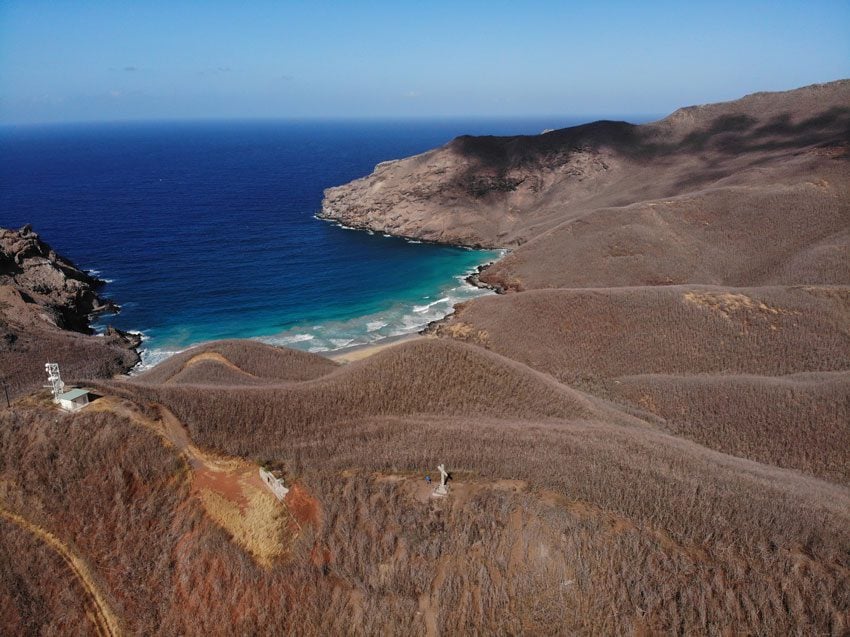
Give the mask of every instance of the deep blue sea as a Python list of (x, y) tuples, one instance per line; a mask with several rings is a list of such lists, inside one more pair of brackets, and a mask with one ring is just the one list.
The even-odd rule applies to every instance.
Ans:
[(461, 134), (530, 134), (579, 122), (565, 118), (515, 120), (182, 122), (10, 127), (0, 128), (0, 226), (15, 227), (28, 223), (57, 251), (109, 282), (103, 291), (123, 309), (99, 321), (144, 334), (144, 362), (149, 365), (192, 344), (220, 338), (249, 337), (312, 351), (327, 351), (412, 332), (449, 312), (454, 303), (485, 293), (462, 282), (465, 274), (499, 254), (423, 244), (341, 228), (313, 217), (320, 209), (323, 189), (369, 174), (378, 162), (414, 154), (442, 144)]

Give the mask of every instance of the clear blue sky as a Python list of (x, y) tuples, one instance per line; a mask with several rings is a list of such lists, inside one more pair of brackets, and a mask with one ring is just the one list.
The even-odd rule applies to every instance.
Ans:
[(760, 2), (651, 2), (441, 1), (308, 2), (126, 1), (83, 2), (0, 0), (0, 123), (94, 120), (235, 117), (375, 117), (663, 114), (683, 105), (731, 99), (757, 90), (781, 90), (850, 76), (850, 1)]

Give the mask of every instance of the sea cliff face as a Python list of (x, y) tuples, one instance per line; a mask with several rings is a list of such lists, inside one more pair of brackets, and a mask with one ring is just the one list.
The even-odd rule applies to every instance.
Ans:
[(139, 359), (136, 349), (140, 343), (139, 337), (110, 327), (103, 336), (95, 336), (90, 326), (91, 316), (99, 312), (117, 311), (115, 304), (97, 294), (104, 282), (81, 270), (71, 262), (59, 255), (29, 227), (18, 230), (0, 228), (0, 368), (14, 394), (39, 386), (45, 361), (59, 362), (71, 374), (77, 373), (101, 377), (129, 370)]
[(96, 291), (105, 283), (81, 270), (68, 260), (60, 256), (35, 233), (28, 225), (17, 231), (0, 228), (0, 285), (12, 287), (24, 298), (31, 299), (31, 303), (41, 307), (39, 316), (48, 323), (60, 328), (89, 333), (89, 315), (97, 312), (117, 309), (113, 303), (100, 298)]
[(520, 245), (535, 232), (527, 213), (540, 205), (554, 186), (566, 180), (578, 184), (581, 192), (588, 193), (617, 166), (617, 160), (607, 150), (584, 143), (587, 136), (600, 127), (628, 131), (631, 124), (607, 122), (571, 130), (568, 141), (559, 132), (537, 137), (495, 138), (459, 137), (443, 147), (410, 158), (380, 163), (370, 176), (326, 190), (320, 217), (354, 227), (436, 242), (488, 248)]
[(639, 126), (622, 122), (602, 121), (532, 136), (496, 137), (459, 137), (444, 146), (413, 157), (379, 164), (371, 175), (325, 191), (320, 217), (354, 227), (444, 243), (491, 247), (517, 247), (565, 223), (576, 222), (592, 211), (626, 206), (641, 202), (699, 193), (745, 171), (757, 182), (756, 166), (769, 170), (790, 159), (794, 152), (840, 152), (850, 129), (850, 81), (841, 81), (779, 93), (759, 93), (731, 102), (680, 109), (661, 121)]

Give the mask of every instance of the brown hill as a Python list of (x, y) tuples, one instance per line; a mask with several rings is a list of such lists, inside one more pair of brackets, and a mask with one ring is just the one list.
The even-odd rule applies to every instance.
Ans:
[[(97, 598), (123, 631), (193, 634), (211, 631), (339, 633), (358, 625), (364, 632), (429, 634), (473, 630), (541, 633), (659, 631), (709, 632), (718, 627), (770, 632), (840, 632), (846, 627), (850, 493), (843, 487), (714, 451), (626, 417), (612, 418), (605, 403), (581, 395), (518, 364), (467, 345), (427, 340), (392, 349), (314, 380), (279, 382), (278, 386), (184, 387), (139, 382), (108, 384), (140, 405), (139, 412), (109, 401), (91, 413), (60, 417), (39, 406), (24, 407), (0, 416), (2, 507), (27, 522), (16, 527), (32, 542), (48, 532), (89, 570), (88, 599)], [(295, 494), (281, 506), (295, 517), (290, 547), (269, 565), (257, 562), (224, 518), (213, 517), (192, 455), (183, 463), (174, 446), (154, 433), (168, 421), (154, 399), (189, 417), (189, 429), (227, 466), (234, 448), (282, 467)], [(14, 578), (0, 579), (0, 600), (11, 600), (1, 615), (46, 628), (58, 625), (56, 615), (33, 616), (27, 604), (38, 596), (14, 595)], [(449, 463), (454, 477), (448, 499), (433, 499), (421, 476), (442, 460)], [(87, 579), (52, 578), (42, 570), (43, 580), (60, 589)]]
[[(534, 136), (496, 137), (460, 137), (441, 148), (417, 156), (378, 165), (372, 175), (326, 191), (321, 216), (350, 225), (435, 241), (488, 246), (517, 246), (557, 226), (580, 219), (597, 209), (627, 206), (714, 188), (732, 176), (750, 170), (749, 185), (762, 181), (761, 173), (816, 174), (822, 169), (834, 177), (823, 186), (831, 196), (842, 195), (833, 189), (847, 187), (847, 144), (850, 139), (850, 81), (846, 80), (779, 93), (761, 93), (728, 103), (682, 109), (659, 122), (638, 126), (622, 122), (599, 122)], [(845, 222), (847, 213), (845, 196), (843, 211)], [(612, 220), (611, 229), (620, 224)]]
[(217, 384), (229, 378), (233, 378), (235, 383), (250, 382), (250, 378), (278, 381), (300, 381), (320, 377), (336, 368), (337, 364), (324, 357), (296, 350), (270, 347), (256, 341), (244, 340), (224, 340), (195, 347), (170, 357), (155, 367), (136, 376), (137, 381), (146, 383), (191, 382), (187, 377), (197, 367), (207, 366), (209, 371), (207, 376)]
[(459, 307), (451, 317), (434, 328), (437, 334), (483, 346), (570, 384), (589, 384), (595, 379), (650, 373), (670, 374), (713, 373), (779, 375), (811, 371), (832, 371), (850, 369), (850, 290), (846, 287), (812, 287), (728, 288), (689, 286), (536, 290), (514, 294), (485, 297)]
[[(325, 214), (346, 223), (435, 240), (516, 247), (481, 277), (511, 293), (472, 300), (430, 330), (440, 336), (399, 344), (347, 365), (250, 341), (226, 341), (192, 349), (135, 378), (91, 381), (104, 396), (76, 415), (59, 414), (41, 395), (26, 396), (0, 415), (0, 525), (11, 532), (0, 537), (0, 618), (6, 633), (80, 631), (176, 634), (845, 634), (850, 628), (850, 399), (850, 309), (847, 127), (850, 81), (681, 110), (649, 126), (602, 122), (526, 138), (463, 138), (418, 157), (380, 165), (372, 176), (327, 192)], [(259, 465), (276, 470), (291, 490), (279, 503), (259, 480)], [(425, 478), (443, 461), (451, 473), (449, 497), (435, 497)]]
[(850, 371), (839, 371), (781, 376), (695, 375), (691, 376), (647, 375), (620, 377), (606, 384), (610, 394), (630, 403), (643, 412), (660, 417), (653, 422), (674, 435), (686, 437), (710, 448), (776, 466), (792, 468), (841, 484), (850, 485), (850, 426)]
[[(231, 454), (259, 458), (287, 446), (290, 435), (299, 431), (311, 432), (318, 439), (336, 423), (354, 419), (422, 414), (441, 416), (552, 418), (590, 419), (608, 411), (614, 420), (617, 414), (594, 400), (514, 361), (467, 345), (440, 340), (429, 340), (402, 344), (355, 363), (341, 367), (331, 364), (332, 372), (307, 382), (258, 385), (254, 378), (233, 374), (228, 387), (202, 379), (196, 384), (152, 383), (146, 374), (117, 385), (101, 385), (108, 392), (121, 387), (130, 398), (142, 397), (165, 405), (187, 425), (193, 439), (205, 446)], [(202, 349), (208, 353), (216, 350), (217, 344), (213, 343)], [(263, 347), (276, 352), (268, 346), (252, 343), (251, 348)], [(226, 343), (221, 352), (227, 351), (233, 344)], [(183, 355), (191, 359), (193, 349)]]
[(108, 310), (117, 310), (116, 306), (97, 295), (103, 282), (80, 270), (68, 260), (58, 255), (27, 226), (17, 231), (0, 228), (0, 380), (5, 380), (12, 396), (23, 394), (43, 385), (46, 379), (43, 366), (46, 362), (59, 362), (66, 379), (77, 377), (108, 377), (129, 370), (140, 360), (135, 348), (141, 343), (137, 336), (109, 328), (105, 335), (95, 337), (90, 327), (91, 314)]

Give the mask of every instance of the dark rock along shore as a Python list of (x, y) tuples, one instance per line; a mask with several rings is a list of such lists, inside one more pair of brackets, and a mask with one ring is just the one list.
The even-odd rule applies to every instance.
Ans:
[(91, 325), (91, 318), (98, 313), (119, 311), (118, 305), (98, 294), (105, 282), (78, 268), (74, 263), (58, 254), (28, 225), (18, 230), (0, 228), (0, 369), (15, 394), (39, 387), (43, 376), (43, 362), (56, 360), (71, 373), (79, 372), (91, 377), (107, 377), (128, 371), (139, 362), (140, 337), (109, 326), (102, 335), (95, 335)]

